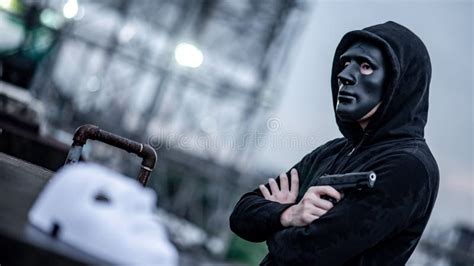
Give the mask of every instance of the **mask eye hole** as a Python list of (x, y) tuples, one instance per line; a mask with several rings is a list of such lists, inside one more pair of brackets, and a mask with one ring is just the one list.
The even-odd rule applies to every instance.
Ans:
[(360, 65), (361, 73), (365, 75), (369, 75), (373, 73), (373, 69), (371, 65), (368, 63), (365, 62)]
[(95, 195), (94, 200), (102, 203), (111, 203), (111, 201), (109, 197), (105, 194), (102, 192), (100, 192)]

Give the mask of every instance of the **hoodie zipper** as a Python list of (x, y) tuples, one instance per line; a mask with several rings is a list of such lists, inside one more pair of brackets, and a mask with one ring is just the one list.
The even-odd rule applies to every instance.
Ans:
[(327, 169), (329, 169), (324, 173), (327, 174), (330, 172), (333, 173), (339, 173), (340, 170), (344, 168), (348, 161), (350, 156), (357, 150), (358, 150), (365, 140), (366, 138), (369, 134), (365, 132), (361, 140), (357, 145), (353, 147), (345, 157), (346, 158), (345, 160), (343, 155), (341, 158), (343, 160), (340, 160), (339, 165), (337, 165), (333, 171), (334, 164), (339, 160), (339, 156), (335, 156), (337, 157), (332, 161), (330, 165)]
[(348, 154), (347, 156), (351, 156), (354, 151), (355, 151), (356, 147), (354, 147)]
[(353, 148), (347, 155), (347, 156), (351, 156), (356, 150), (360, 148), (361, 144), (362, 145), (366, 138), (369, 134), (366, 132), (365, 132), (360, 142), (355, 146)]
[[(345, 159), (343, 159), (341, 160), (339, 165), (336, 168), (334, 173), (339, 173), (346, 165), (349, 160), (349, 158), (353, 153), (359, 149), (365, 140), (368, 135), (368, 133), (364, 133), (363, 137), (362, 138), (357, 145), (353, 147), (351, 151), (346, 155)], [(343, 156), (342, 158), (344, 158)]]

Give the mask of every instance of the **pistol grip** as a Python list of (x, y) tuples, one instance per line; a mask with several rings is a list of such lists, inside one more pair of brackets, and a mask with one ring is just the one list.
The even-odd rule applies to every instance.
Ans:
[(337, 200), (327, 195), (322, 195), (321, 198), (329, 201), (335, 205), (337, 202)]

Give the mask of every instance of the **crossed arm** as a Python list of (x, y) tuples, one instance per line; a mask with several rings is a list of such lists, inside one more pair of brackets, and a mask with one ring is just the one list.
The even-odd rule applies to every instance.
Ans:
[[(306, 192), (300, 202), (284, 210), (280, 217), (280, 222), (284, 227), (295, 226), (306, 226), (323, 215), (334, 206), (330, 201), (321, 198), (322, 195), (328, 195), (334, 198), (338, 201), (341, 200), (342, 196), (337, 190), (329, 186), (312, 186)], [(270, 191), (263, 185), (259, 186), (260, 191), (265, 198), (265, 199), (283, 204), (290, 204), (295, 203), (298, 195), (299, 187), (299, 179), (297, 170), (294, 167), (291, 171), (291, 187), (289, 187), (287, 174), (283, 173), (279, 175), (280, 189), (275, 179), (271, 178), (269, 180)]]
[[(267, 186), (260, 185), (259, 188), (243, 195), (235, 207), (230, 219), (230, 226), (232, 230), (241, 237), (249, 241), (256, 242), (261, 242), (267, 240), (276, 232), (292, 226), (306, 226), (326, 213), (329, 209), (333, 208), (333, 204), (327, 200), (321, 199), (321, 195), (328, 195), (340, 201), (342, 195), (333, 188), (328, 186), (310, 187), (306, 192), (300, 201), (296, 203), (299, 187), (299, 179), (297, 169), (290, 170), (291, 182), (288, 182), (288, 178), (285, 173), (281, 174), (278, 180), (270, 178)], [(279, 188), (277, 180), (281, 184)]]

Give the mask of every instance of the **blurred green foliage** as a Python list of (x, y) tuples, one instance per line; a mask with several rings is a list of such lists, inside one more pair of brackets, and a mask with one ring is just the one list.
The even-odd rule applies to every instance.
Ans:
[(228, 251), (226, 256), (228, 260), (238, 263), (242, 263), (246, 265), (259, 265), (260, 262), (268, 252), (268, 250), (265, 242), (257, 243), (249, 242), (240, 238), (235, 235), (233, 235), (231, 239)]

